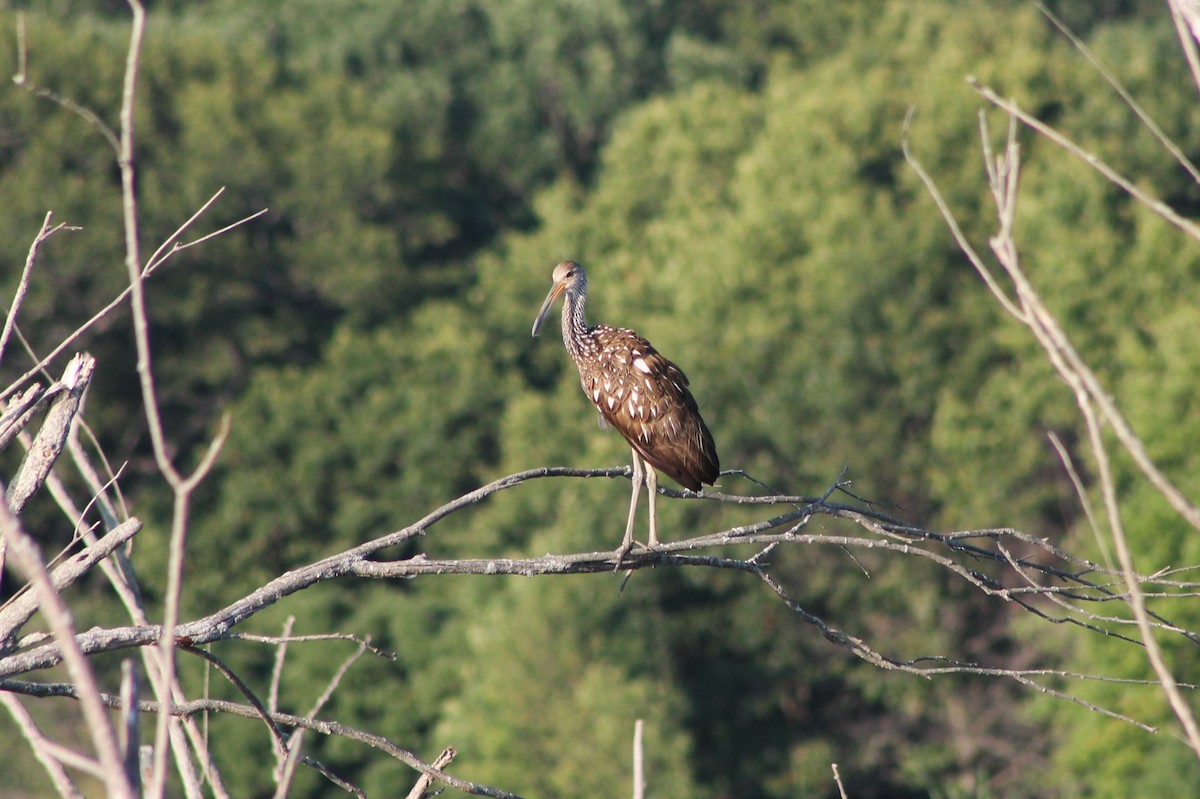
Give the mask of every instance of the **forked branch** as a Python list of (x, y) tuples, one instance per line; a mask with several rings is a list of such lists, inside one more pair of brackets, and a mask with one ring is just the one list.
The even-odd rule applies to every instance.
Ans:
[[(793, 506), (753, 523), (666, 544), (653, 551), (636, 550), (624, 557), (621, 568), (636, 569), (672, 567), (735, 570), (763, 579), (770, 576), (770, 566), (762, 551), (784, 545), (829, 546), (880, 551), (925, 560), (946, 569), (979, 591), (1049, 620), (1114, 635), (1110, 624), (1130, 623), (1127, 619), (1093, 613), (1085, 607), (1124, 599), (1122, 573), (1074, 556), (1045, 541), (1012, 529), (1000, 528), (938, 533), (907, 524), (864, 504), (836, 502), (826, 497), (769, 496), (743, 497), (735, 495), (664, 491), (694, 501)], [(183, 645), (195, 646), (234, 637), (236, 626), (290, 595), (326, 581), (345, 578), (402, 579), (439, 574), (514, 575), (610, 573), (616, 563), (616, 552), (603, 551), (521, 558), (438, 559), (420, 555), (398, 560), (379, 557), (385, 550), (427, 534), (435, 524), (502, 491), (542, 478), (629, 478), (629, 468), (599, 469), (540, 468), (506, 476), (452, 501), (405, 528), (283, 574), (214, 613), (179, 625), (173, 632)], [(875, 664), (926, 676), (941, 672), (1001, 673), (990, 666), (948, 659), (939, 652), (911, 660), (887, 656), (800, 608), (768, 579), (768, 584), (803, 620), (818, 627), (827, 639)], [(154, 624), (91, 630), (78, 636), (79, 647), (88, 654), (161, 643), (161, 628)], [(58, 643), (33, 643), (0, 659), (0, 679), (58, 665), (63, 656)], [(1138, 574), (1139, 585), (1153, 585), (1166, 594), (1200, 590), (1200, 582)], [(817, 516), (843, 520), (860, 528), (858, 535), (809, 532), (809, 522)], [(1157, 628), (1195, 642), (1197, 635), (1162, 618), (1152, 622)], [(1106, 679), (1102, 676), (1038, 670), (1017, 676), (1057, 675), (1086, 679)], [(753, 547), (750, 555), (721, 554), (721, 549)], [(1047, 598), (1053, 596), (1061, 613), (1052, 617)]]
[[(1179, 684), (1166, 663), (1155, 632), (1166, 629), (1196, 641), (1197, 635), (1165, 622), (1146, 606), (1146, 584), (1153, 581), (1138, 573), (1123, 525), (1120, 502), (1102, 426), (1111, 427), (1122, 449), (1129, 454), (1147, 480), (1191, 526), (1200, 530), (1200, 511), (1159, 468), (1113, 398), (1070, 341), (1063, 327), (1042, 299), (1021, 265), (1015, 232), (1021, 154), (1017, 142), (1018, 121), (1065, 149), (1188, 235), (1200, 239), (1200, 229), (1064, 135), (1050, 127), (974, 79), (967, 79), (984, 98), (1011, 116), (1004, 153), (994, 155), (986, 115), (980, 114), (980, 132), (988, 183), (997, 211), (998, 231), (988, 243), (1008, 282), (1004, 285), (963, 234), (933, 180), (910, 151), (907, 134), (912, 112), (905, 124), (904, 155), (929, 190), (959, 244), (1001, 305), (1031, 332), (1052, 366), (1073, 392), (1085, 426), (1106, 512), (1106, 537), (1113, 545), (1121, 568), (1114, 574), (1124, 582), (1125, 591), (1118, 596), (1129, 606), (1148, 661), (1196, 756), (1200, 758), (1200, 727), (1182, 690), (1194, 686)], [(1024, 575), (1023, 564), (1014, 564)]]

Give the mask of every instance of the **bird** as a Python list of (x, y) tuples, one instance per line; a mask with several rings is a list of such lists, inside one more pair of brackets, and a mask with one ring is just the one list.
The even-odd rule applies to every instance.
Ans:
[(721, 469), (714, 440), (700, 413), (684, 372), (661, 354), (644, 338), (632, 330), (601, 325), (588, 326), (584, 317), (588, 283), (585, 268), (571, 260), (559, 263), (552, 272), (552, 285), (534, 321), (532, 335), (537, 337), (552, 306), (561, 295), (564, 299), (561, 315), (563, 344), (578, 369), (583, 391), (599, 412), (601, 428), (614, 427), (631, 447), (633, 463), (632, 494), (627, 524), (618, 559), (631, 550), (637, 504), (643, 481), (647, 488), (649, 507), (649, 550), (659, 547), (656, 524), (657, 469), (691, 491), (700, 491), (703, 484), (714, 485)]

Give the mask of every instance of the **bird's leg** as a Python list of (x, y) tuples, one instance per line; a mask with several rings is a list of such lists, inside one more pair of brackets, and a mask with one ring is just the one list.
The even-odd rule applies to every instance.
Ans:
[(647, 488), (649, 507), (649, 539), (648, 548), (653, 549), (657, 548), (659, 544), (656, 529), (656, 516), (655, 505), (657, 493), (657, 474), (655, 468), (648, 463), (645, 463), (645, 476)]
[[(629, 552), (633, 543), (633, 533), (638, 497), (645, 476), (641, 456), (633, 449), (633, 469), (631, 502), (625, 535), (619, 551), (623, 555)], [(653, 468), (647, 465), (646, 470)]]

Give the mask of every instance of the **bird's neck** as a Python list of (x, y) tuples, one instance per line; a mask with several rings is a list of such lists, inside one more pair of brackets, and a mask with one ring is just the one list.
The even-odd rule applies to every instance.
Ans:
[(572, 358), (577, 361), (584, 355), (584, 350), (590, 340), (588, 336), (588, 329), (585, 319), (585, 297), (568, 290), (562, 308), (562, 333), (565, 347)]

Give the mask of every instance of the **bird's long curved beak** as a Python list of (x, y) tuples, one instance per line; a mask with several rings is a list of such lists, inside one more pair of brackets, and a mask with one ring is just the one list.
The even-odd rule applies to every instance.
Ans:
[(532, 336), (538, 336), (545, 319), (553, 303), (563, 291), (566, 286), (566, 282), (559, 282), (554, 284), (545, 299), (535, 319), (532, 329)]

